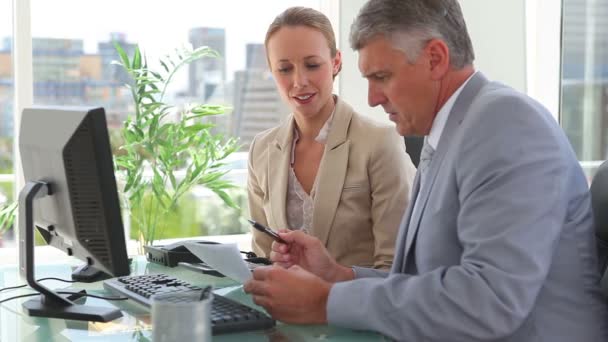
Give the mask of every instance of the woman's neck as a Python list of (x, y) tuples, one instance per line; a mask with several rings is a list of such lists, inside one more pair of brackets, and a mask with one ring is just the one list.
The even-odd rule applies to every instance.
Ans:
[(295, 112), (294, 119), (295, 119), (299, 135), (301, 140), (314, 140), (318, 135), (320, 131), (331, 115), (334, 110), (335, 106), (335, 100), (333, 95), (328, 102), (321, 108), (321, 112), (319, 114), (312, 117), (306, 117), (299, 115)]

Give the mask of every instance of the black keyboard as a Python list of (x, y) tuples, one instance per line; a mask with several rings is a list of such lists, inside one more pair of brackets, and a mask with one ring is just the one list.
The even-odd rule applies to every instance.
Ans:
[[(151, 296), (155, 294), (177, 293), (185, 291), (202, 290), (200, 287), (194, 286), (178, 279), (164, 274), (152, 274), (148, 275), (129, 276), (114, 278), (104, 281), (104, 288), (110, 291), (127, 297), (149, 308), (151, 307)], [(271, 328), (275, 325), (275, 321), (263, 313), (247, 306), (222, 296), (214, 294), (212, 303), (211, 316), (212, 331), (213, 335), (225, 333), (255, 330)]]

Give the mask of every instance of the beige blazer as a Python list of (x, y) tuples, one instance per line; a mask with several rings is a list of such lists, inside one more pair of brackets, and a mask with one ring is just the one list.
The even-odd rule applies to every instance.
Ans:
[[(397, 232), (404, 211), (408, 204), (411, 185), (415, 174), (415, 168), (405, 150), (404, 140), (396, 132), (394, 126), (375, 122), (358, 114), (347, 104), (338, 98), (333, 121), (317, 176), (317, 188), (313, 206), (313, 220), (310, 233), (320, 239), (334, 258), (341, 264), (348, 266), (354, 265), (379, 268), (391, 268)], [(256, 136), (250, 147), (248, 171), (248, 197), (251, 218), (275, 230), (287, 228), (286, 201), (292, 142), (295, 120), (291, 114), (284, 124), (261, 133)], [(268, 256), (272, 239), (253, 229), (252, 249), (259, 255)]]

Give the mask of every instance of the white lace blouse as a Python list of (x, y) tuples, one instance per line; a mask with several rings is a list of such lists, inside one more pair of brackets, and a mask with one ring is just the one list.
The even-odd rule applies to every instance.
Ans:
[[(316, 191), (318, 175), (318, 172), (316, 176), (310, 194), (306, 193), (296, 176), (293, 167), (295, 160), (295, 150), (296, 144), (299, 139), (299, 134), (296, 126), (294, 124), (294, 130), (291, 151), (291, 166), (289, 170), (287, 194), (286, 199), (286, 209), (287, 223), (290, 229), (295, 230), (302, 230), (309, 233), (314, 213), (313, 210), (313, 203)], [(330, 116), (315, 139), (316, 142), (326, 144), (327, 139), (334, 116), (334, 111)]]

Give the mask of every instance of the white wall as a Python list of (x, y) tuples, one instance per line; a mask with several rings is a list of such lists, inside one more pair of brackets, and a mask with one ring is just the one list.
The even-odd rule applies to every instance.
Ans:
[[(511, 86), (521, 91), (526, 91), (526, 0), (460, 0), (461, 5), (476, 54), (475, 66), (491, 79), (496, 80)], [(339, 47), (343, 54), (344, 63), (339, 82), (339, 92), (343, 98), (362, 114), (368, 114), (383, 120), (388, 121), (381, 108), (370, 109), (367, 104), (367, 83), (361, 76), (357, 66), (357, 56), (349, 47), (348, 39), (351, 23), (361, 7), (367, 0), (341, 0), (340, 4), (339, 19), (335, 28), (339, 36)]]
[(345, 101), (352, 105), (355, 110), (362, 114), (373, 116), (375, 118), (388, 122), (388, 118), (381, 107), (369, 108), (367, 100), (367, 81), (362, 77), (357, 65), (357, 55), (350, 47), (348, 39), (349, 39), (350, 27), (359, 10), (367, 0), (340, 0), (339, 21), (339, 26), (334, 27), (339, 37), (339, 48), (342, 52), (343, 60), (343, 67), (339, 77), (338, 92)]
[(461, 5), (472, 41), (476, 56), (475, 65), (476, 69), (482, 71), (489, 79), (499, 81), (526, 93), (526, 31), (525, 0), (460, 0)]

